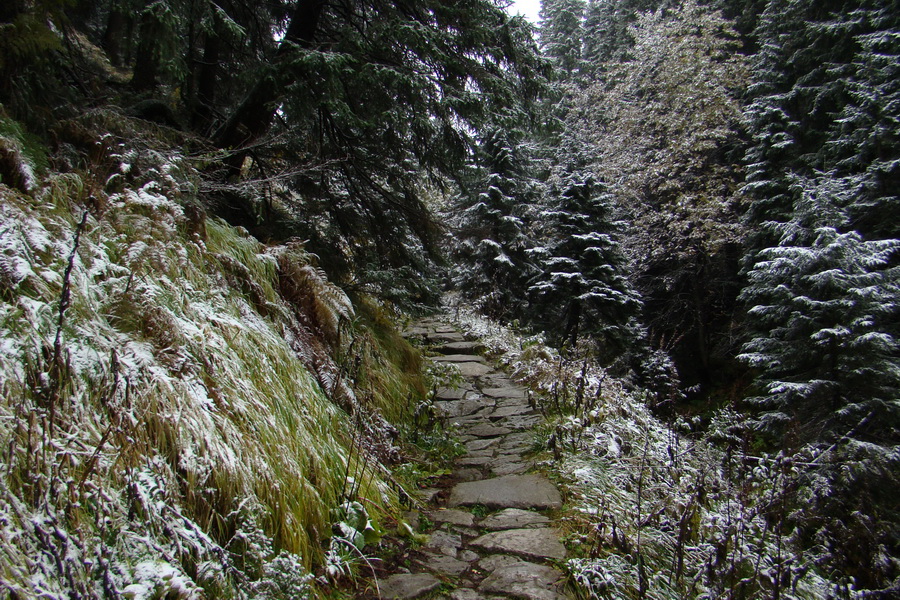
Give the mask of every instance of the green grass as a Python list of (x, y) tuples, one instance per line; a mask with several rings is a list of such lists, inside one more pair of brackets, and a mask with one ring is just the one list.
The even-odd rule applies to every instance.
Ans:
[[(308, 570), (322, 563), (323, 541), (330, 536), (332, 509), (339, 503), (348, 470), (360, 484), (357, 492), (377, 530), (398, 508), (398, 493), (376, 455), (360, 460), (358, 423), (320, 386), (320, 365), (341, 371), (357, 397), (357, 409), (398, 422), (409, 416), (408, 403), (425, 397), (420, 355), (395, 333), (379, 307), (359, 298), (356, 315), (336, 346), (315, 336), (315, 317), (282, 295), (285, 260), (303, 268), (311, 258), (298, 247), (269, 248), (221, 221), (207, 220), (205, 242), (190, 238), (179, 203), (169, 200), (152, 208), (127, 192), (109, 197), (106, 213), (88, 219), (71, 276), (72, 301), (63, 321), (61, 365), (54, 368), (53, 346), (59, 313), (59, 297), (85, 190), (75, 178), (55, 177), (36, 199), (3, 191), (4, 217), (15, 222), (16, 254), (30, 266), (27, 278), (4, 286), (0, 299), (0, 341), (7, 359), (0, 368), (0, 468), (0, 531), (11, 543), (0, 544), (0, 578), (24, 583), (14, 593), (24, 598), (34, 594), (26, 582), (40, 579), (41, 566), (30, 557), (75, 552), (36, 534), (28, 524), (36, 513), (48, 515), (78, 543), (84, 560), (68, 575), (52, 579), (50, 593), (66, 593), (70, 586), (95, 592), (102, 578), (85, 566), (89, 557), (103, 554), (119, 589), (137, 581), (136, 565), (152, 556), (205, 587), (208, 597), (228, 597), (248, 588), (280, 550), (299, 556)], [(318, 304), (326, 307), (342, 293), (326, 282), (328, 297)], [(222, 577), (200, 574), (212, 563), (224, 569)], [(240, 577), (228, 571), (234, 568), (247, 570)], [(241, 559), (221, 549), (240, 550)]]

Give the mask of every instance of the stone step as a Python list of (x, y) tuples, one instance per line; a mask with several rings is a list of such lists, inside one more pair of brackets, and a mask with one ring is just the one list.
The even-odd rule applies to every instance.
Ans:
[(562, 499), (558, 490), (547, 478), (537, 475), (512, 475), (477, 481), (461, 483), (452, 488), (448, 502), (448, 507), (483, 505), (489, 508), (512, 508), (545, 510), (562, 508)]
[(459, 342), (449, 342), (433, 348), (434, 351), (444, 354), (478, 354), (484, 351), (485, 347), (482, 343), (475, 341), (463, 341)]
[(486, 359), (482, 356), (473, 354), (449, 354), (432, 357), (433, 362), (450, 363), (468, 363), (472, 362), (479, 363), (486, 363)]

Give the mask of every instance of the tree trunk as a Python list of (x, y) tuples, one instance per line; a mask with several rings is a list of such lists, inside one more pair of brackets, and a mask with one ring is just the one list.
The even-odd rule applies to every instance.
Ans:
[(140, 26), (140, 36), (131, 84), (136, 91), (144, 91), (154, 89), (159, 83), (160, 66), (162, 61), (161, 50), (161, 40), (165, 33), (165, 27), (151, 6), (141, 13)]
[(214, 119), (216, 95), (220, 71), (220, 63), (222, 43), (222, 23), (216, 18), (214, 31), (206, 35), (203, 46), (203, 53), (197, 75), (196, 104), (194, 108), (192, 119), (194, 129), (205, 133), (211, 126)]
[(106, 28), (102, 42), (103, 47), (111, 63), (115, 66), (120, 67), (124, 64), (123, 59), (122, 44), (128, 25), (128, 15), (124, 12), (120, 10), (118, 6), (113, 6), (108, 16)]
[(581, 303), (577, 300), (572, 300), (569, 305), (566, 326), (565, 324), (564, 342), (568, 342), (571, 348), (576, 345), (579, 334), (579, 328), (581, 316)]
[[(270, 127), (277, 109), (284, 97), (285, 90), (289, 84), (297, 79), (298, 73), (283, 64), (294, 44), (304, 49), (312, 47), (321, 14), (326, 0), (300, 0), (295, 7), (284, 39), (279, 47), (274, 61), (268, 73), (260, 78), (244, 100), (215, 135), (215, 142), (221, 148), (238, 148), (245, 147), (262, 137)], [(243, 159), (233, 161), (239, 166)]]

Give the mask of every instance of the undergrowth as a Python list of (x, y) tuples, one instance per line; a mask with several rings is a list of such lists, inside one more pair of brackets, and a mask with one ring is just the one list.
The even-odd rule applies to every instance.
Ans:
[[(131, 598), (298, 597), (316, 594), (320, 586), (352, 572), (350, 564), (362, 549), (347, 550), (348, 520), (376, 534), (397, 511), (402, 490), (383, 465), (397, 457), (397, 424), (425, 392), (417, 353), (391, 331), (382, 308), (361, 298), (354, 303), (326, 278), (299, 242), (266, 247), (240, 229), (203, 215), (196, 193), (200, 176), (189, 159), (172, 149), (140, 147), (121, 138), (103, 140), (105, 152), (67, 173), (42, 172), (25, 149), (9, 155), (12, 166), (33, 178), (33, 185), (0, 185), (0, 496), (0, 598), (127, 597)], [(0, 134), (10, 148), (21, 148), (23, 137), (7, 126)], [(350, 545), (377, 539), (367, 534)]]
[(564, 516), (569, 544), (568, 568), (574, 592), (584, 598), (674, 599), (679, 598), (854, 598), (853, 589), (839, 577), (825, 577), (817, 553), (804, 550), (790, 514), (803, 507), (796, 502), (803, 461), (816, 460), (809, 456), (750, 454), (745, 447), (740, 414), (723, 409), (705, 428), (683, 421), (667, 425), (651, 414), (645, 394), (614, 378), (584, 354), (561, 356), (538, 336), (529, 336), (489, 321), (468, 310), (454, 307), (462, 327), (480, 336), (490, 352), (509, 368), (516, 379), (530, 386), (547, 421), (542, 431), (544, 466), (560, 477), (567, 490), (568, 510)]

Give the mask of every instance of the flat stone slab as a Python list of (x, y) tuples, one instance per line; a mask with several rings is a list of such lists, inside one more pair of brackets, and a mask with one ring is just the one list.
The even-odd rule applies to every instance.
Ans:
[(471, 588), (457, 588), (450, 592), (449, 596), (450, 600), (489, 600), (489, 597)]
[(452, 354), (446, 355), (432, 357), (431, 361), (438, 362), (461, 363), (477, 362), (475, 363), (485, 363), (486, 359), (482, 356), (469, 354)]
[(486, 348), (482, 343), (475, 341), (464, 341), (460, 342), (453, 342), (447, 343), (434, 349), (438, 352), (448, 354), (474, 354), (482, 351)]
[(548, 509), (557, 509), (562, 507), (562, 498), (556, 487), (547, 478), (537, 475), (512, 475), (477, 481), (461, 483), (453, 487), (448, 502), (449, 507), (469, 506), (480, 504), (493, 508)]
[(449, 332), (428, 332), (425, 336), (428, 341), (434, 344), (458, 342), (466, 341), (465, 336), (461, 333), (454, 331)]
[(422, 565), (433, 572), (444, 575), (458, 576), (470, 567), (470, 563), (445, 555), (428, 553), (421, 562)]
[(537, 512), (511, 508), (509, 508), (488, 516), (484, 520), (479, 523), (480, 527), (493, 531), (512, 529), (523, 529), (547, 526), (550, 522), (549, 518)]
[(435, 393), (434, 399), (441, 401), (455, 401), (464, 399), (469, 390), (461, 388), (438, 388)]
[(434, 331), (430, 328), (426, 327), (411, 327), (401, 332), (402, 337), (426, 337)]
[(443, 510), (438, 510), (427, 513), (430, 520), (436, 523), (448, 523), (471, 528), (474, 524), (474, 516), (470, 513), (466, 511), (451, 509), (445, 509)]
[(557, 531), (547, 528), (539, 528), (537, 529), (514, 529), (498, 531), (486, 534), (474, 540), (470, 544), (474, 547), (494, 553), (504, 553), (513, 554), (527, 558), (564, 560), (566, 553), (565, 548), (559, 541)]
[(456, 459), (456, 464), (462, 467), (481, 467), (489, 464), (494, 461), (493, 457), (487, 456), (474, 456), (468, 455)]
[(478, 562), (478, 568), (484, 572), (492, 572), (500, 568), (523, 562), (521, 558), (503, 554), (497, 554), (481, 558)]
[(481, 390), (484, 395), (495, 398), (511, 398), (522, 399), (527, 398), (527, 393), (523, 388), (516, 386), (504, 386), (502, 387), (486, 387)]
[(525, 415), (533, 410), (526, 405), (514, 405), (510, 406), (498, 407), (491, 413), (490, 418), (494, 419)]
[(501, 461), (494, 461), (490, 467), (490, 471), (493, 476), (498, 477), (513, 475), (518, 475), (526, 472), (531, 467), (530, 463), (518, 461), (511, 461), (507, 462)]
[(471, 377), (473, 378), (482, 377), (493, 371), (493, 368), (485, 364), (474, 362), (463, 362), (461, 363), (454, 363), (458, 368), (462, 377)]
[(494, 438), (508, 434), (512, 432), (512, 430), (508, 428), (481, 422), (479, 424), (469, 427), (464, 430), (464, 433), (475, 436), (479, 438)]
[(451, 557), (456, 558), (458, 550), (462, 547), (462, 540), (460, 535), (451, 533), (446, 531), (439, 530), (431, 533), (428, 541), (423, 547), (428, 550)]
[(470, 441), (464, 444), (468, 452), (473, 452), (481, 451), (498, 445), (500, 441), (496, 438), (483, 438)]
[(515, 598), (527, 600), (560, 600), (566, 597), (559, 592), (560, 572), (550, 567), (526, 562), (520, 562), (497, 569), (479, 585), (479, 590), (488, 593), (500, 593)]
[(464, 399), (466, 400), (444, 401), (438, 401), (434, 402), (434, 406), (438, 409), (443, 416), (450, 417), (457, 417), (470, 415), (486, 407), (483, 399)]
[(441, 585), (441, 581), (433, 575), (423, 573), (421, 574), (399, 574), (390, 576), (380, 581), (379, 586), (382, 598), (396, 600), (411, 600), (425, 595), (437, 589)]
[(520, 430), (524, 430), (531, 429), (541, 422), (542, 418), (538, 415), (521, 415), (517, 416), (506, 417), (503, 421), (503, 425), (511, 429)]

